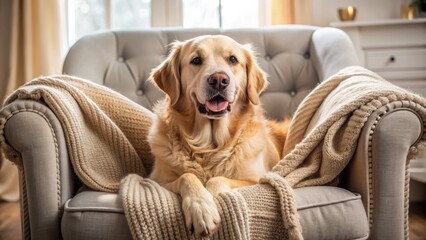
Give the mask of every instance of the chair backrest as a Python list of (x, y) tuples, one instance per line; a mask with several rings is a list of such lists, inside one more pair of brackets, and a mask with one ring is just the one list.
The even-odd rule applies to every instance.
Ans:
[[(216, 29), (160, 29), (129, 31), (110, 31), (97, 33), (83, 37), (72, 46), (65, 60), (63, 71), (66, 74), (82, 77), (111, 88), (151, 110), (157, 100), (164, 95), (147, 80), (151, 70), (162, 62), (169, 52), (171, 43), (177, 40), (182, 41), (201, 35), (211, 35), (222, 34), (231, 37), (242, 44), (250, 44), (254, 46), (259, 64), (268, 75), (270, 84), (267, 90), (262, 94), (261, 99), (267, 114), (270, 118), (281, 119), (293, 114), (297, 107), (305, 96), (327, 75), (335, 72), (346, 65), (351, 65), (357, 61), (351, 60), (340, 63), (332, 70), (327, 69), (318, 55), (323, 55), (324, 50), (317, 51), (318, 46), (312, 43), (314, 34), (319, 28), (310, 26), (288, 25), (279, 27), (252, 29), (224, 30)], [(338, 32), (337, 36), (350, 43), (349, 38), (341, 37), (343, 33)]]

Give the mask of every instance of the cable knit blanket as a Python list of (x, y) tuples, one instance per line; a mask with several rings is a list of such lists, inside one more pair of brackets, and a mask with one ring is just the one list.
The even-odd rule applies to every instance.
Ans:
[[(395, 101), (407, 100), (426, 106), (424, 99), (395, 86), (385, 81), (377, 75), (360, 67), (351, 67), (343, 70), (320, 84), (303, 101), (294, 116), (284, 150), (285, 157), (256, 185), (221, 194), (215, 199), (221, 216), (221, 225), (214, 239), (302, 239), (302, 230), (299, 223), (292, 189), (298, 187), (330, 184), (336, 180), (353, 155), (361, 129), (372, 112), (388, 103)], [(121, 95), (107, 88), (82, 79), (68, 76), (52, 76), (35, 79), (15, 91), (4, 103), (8, 104), (17, 99), (30, 99), (45, 103), (55, 114), (63, 126), (70, 157), (76, 174), (89, 187), (96, 190), (111, 192), (120, 192), (127, 220), (134, 239), (189, 239), (194, 238), (185, 227), (179, 196), (166, 190), (146, 177), (152, 167), (153, 159), (146, 138), (152, 119), (152, 113)], [(20, 167), (21, 159), (11, 157), (17, 155), (4, 139), (4, 125), (7, 119), (0, 116), (0, 143), (6, 155)]]

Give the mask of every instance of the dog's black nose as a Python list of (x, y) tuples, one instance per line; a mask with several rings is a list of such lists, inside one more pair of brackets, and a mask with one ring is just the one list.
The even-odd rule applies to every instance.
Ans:
[(207, 80), (209, 85), (214, 89), (221, 90), (225, 89), (229, 84), (229, 79), (228, 75), (222, 72), (211, 74)]

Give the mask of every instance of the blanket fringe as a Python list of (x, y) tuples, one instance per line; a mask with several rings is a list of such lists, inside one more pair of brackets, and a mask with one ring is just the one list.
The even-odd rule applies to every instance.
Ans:
[[(177, 195), (167, 190), (152, 180), (135, 174), (130, 174), (121, 181), (120, 194), (122, 200), (126, 218), (132, 234), (133, 239), (198, 239), (190, 233), (186, 227), (184, 216), (181, 206), (181, 198)], [(213, 238), (218, 239), (241, 239), (246, 240), (250, 239), (249, 232), (249, 219), (247, 211), (247, 206), (243, 197), (239, 192), (234, 191), (232, 192), (222, 193), (215, 199), (221, 218), (221, 223), (217, 233)]]
[(271, 185), (276, 191), (280, 199), (281, 207), (281, 212), (282, 218), (284, 222), (284, 227), (287, 229), (290, 240), (298, 240), (303, 239), (302, 230), (299, 220), (297, 212), (296, 204), (294, 198), (294, 193), (293, 189), (289, 183), (285, 179), (279, 175), (271, 172), (266, 174), (263, 178), (260, 179), (259, 183), (267, 183)]

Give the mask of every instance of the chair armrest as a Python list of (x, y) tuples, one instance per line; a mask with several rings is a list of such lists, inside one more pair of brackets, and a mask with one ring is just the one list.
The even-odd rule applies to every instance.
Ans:
[(392, 102), (375, 111), (369, 118), (362, 130), (355, 155), (345, 171), (345, 185), (351, 191), (360, 193), (368, 216), (370, 228), (370, 239), (408, 239), (408, 206), (409, 164), (407, 159), (416, 149), (415, 145), (423, 135), (423, 119), (415, 110), (421, 107), (407, 101)]
[(4, 107), (0, 113), (6, 120), (4, 131), (4, 138), (9, 147), (13, 148), (10, 158), (18, 161), (22, 158), (22, 163), (18, 163), (20, 169), (21, 203), (22, 212), (21, 216), (23, 225), (22, 229), (23, 239), (61, 239), (60, 224), (64, 202), (73, 196), (74, 193), (75, 179), (68, 156), (66, 144), (63, 131), (59, 121), (50, 109), (41, 103), (28, 100), (17, 100)]
[(314, 31), (311, 42), (310, 51), (313, 65), (318, 74), (319, 81), (321, 82), (333, 75), (342, 69), (351, 66), (361, 66), (352, 42), (345, 32), (339, 29), (327, 27), (325, 28), (320, 28)]

